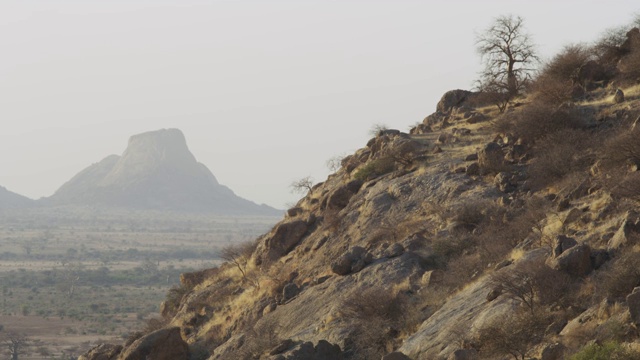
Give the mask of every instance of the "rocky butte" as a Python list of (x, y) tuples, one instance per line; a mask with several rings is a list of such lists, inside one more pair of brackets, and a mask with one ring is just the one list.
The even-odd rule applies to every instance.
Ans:
[[(149, 323), (144, 332), (133, 333), (123, 345), (100, 345), (79, 359), (212, 359), (326, 360), (333, 359), (544, 359), (640, 359), (640, 290), (640, 90), (640, 31), (633, 29), (616, 45), (583, 49), (567, 48), (545, 66), (529, 91), (498, 109), (491, 94), (454, 90), (444, 95), (436, 111), (408, 133), (383, 129), (362, 148), (343, 159), (341, 168), (309, 191), (271, 231), (250, 242), (228, 247), (223, 253), (228, 261), (219, 267), (181, 275), (181, 286), (171, 290), (160, 307), (161, 318)], [(117, 173), (101, 177), (108, 184), (129, 184)], [(104, 174), (111, 173), (123, 159), (113, 159)]]
[(278, 215), (279, 211), (265, 205), (259, 205), (235, 195), (228, 187), (221, 185), (206, 166), (198, 162), (189, 150), (183, 133), (177, 129), (164, 129), (135, 135), (130, 138), (126, 149), (121, 156), (111, 155), (83, 170), (63, 185), (49, 198), (42, 200), (45, 206), (59, 206), (64, 205), (134, 209), (206, 212), (230, 215)]

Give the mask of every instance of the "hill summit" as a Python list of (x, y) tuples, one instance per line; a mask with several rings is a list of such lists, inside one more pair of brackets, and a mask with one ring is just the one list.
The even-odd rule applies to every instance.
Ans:
[(116, 207), (138, 209), (209, 212), (229, 214), (275, 214), (279, 211), (265, 205), (259, 205), (237, 196), (228, 187), (221, 185), (206, 166), (198, 162), (188, 148), (185, 137), (179, 129), (163, 129), (134, 135), (130, 138), (126, 149), (121, 156), (111, 155), (83, 170), (59, 188), (47, 201), (55, 205), (79, 205)]

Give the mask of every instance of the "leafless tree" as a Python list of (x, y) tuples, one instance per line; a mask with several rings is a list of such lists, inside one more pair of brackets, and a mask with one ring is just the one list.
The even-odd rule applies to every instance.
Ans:
[(297, 193), (304, 193), (311, 192), (312, 190), (313, 184), (313, 180), (310, 176), (306, 176), (306, 177), (300, 179), (292, 182), (290, 185), (292, 192)]
[(248, 283), (257, 289), (259, 286), (259, 282), (248, 274), (247, 266), (252, 254), (256, 247), (256, 243), (251, 241), (229, 245), (224, 247), (218, 252), (218, 256), (225, 261), (232, 264), (240, 271), (243, 281)]
[[(510, 15), (497, 17), (493, 24), (482, 33), (477, 35), (476, 39), (477, 51), (481, 56), (484, 66), (479, 83), (480, 91), (496, 94), (499, 104), (506, 107), (503, 102), (512, 98), (520, 92), (531, 78), (534, 70), (533, 66), (539, 61), (533, 42), (529, 35), (524, 31), (523, 18)], [(502, 112), (503, 107), (499, 106)]]

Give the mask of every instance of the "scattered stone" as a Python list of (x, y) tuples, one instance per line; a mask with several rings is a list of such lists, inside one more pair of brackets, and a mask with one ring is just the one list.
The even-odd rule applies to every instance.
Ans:
[(448, 139), (449, 139), (449, 135), (444, 133), (441, 133), (437, 138), (436, 142), (440, 144), (444, 144), (447, 143)]
[(443, 151), (441, 147), (436, 145), (432, 150), (432, 153), (435, 154), (442, 153)]
[(624, 93), (621, 89), (618, 88), (615, 93), (614, 96), (614, 102), (617, 104), (624, 102), (625, 98)]
[(473, 161), (478, 160), (478, 154), (476, 153), (472, 153), (474, 154), (470, 154), (465, 157), (465, 161)]
[(348, 256), (344, 255), (342, 255), (331, 264), (331, 271), (338, 275), (348, 275), (351, 271), (351, 267), (352, 261)]
[(343, 360), (344, 356), (339, 346), (328, 342), (321, 339), (315, 347), (312, 342), (305, 342), (291, 345), (281, 353), (273, 355), (266, 359), (271, 360), (281, 359), (279, 360)]
[(325, 282), (330, 278), (331, 278), (331, 275), (326, 275), (324, 276), (318, 277), (316, 280), (316, 284), (321, 284)]

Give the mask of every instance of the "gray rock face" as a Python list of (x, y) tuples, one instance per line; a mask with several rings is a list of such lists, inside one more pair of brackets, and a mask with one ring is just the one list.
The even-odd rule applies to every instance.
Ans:
[(132, 136), (122, 156), (112, 155), (90, 166), (79, 173), (57, 190), (53, 196), (45, 200), (45, 204), (56, 205), (84, 205), (140, 209), (209, 212), (232, 214), (271, 214), (276, 215), (280, 212), (266, 206), (260, 206), (237, 196), (228, 188), (218, 183), (215, 177), (203, 164), (199, 163), (188, 149), (184, 135), (177, 129), (163, 129)]
[(148, 359), (161, 360), (189, 360), (189, 349), (187, 343), (181, 338), (179, 326), (174, 328), (161, 329), (153, 332), (135, 341), (123, 351), (118, 360), (144, 360)]

